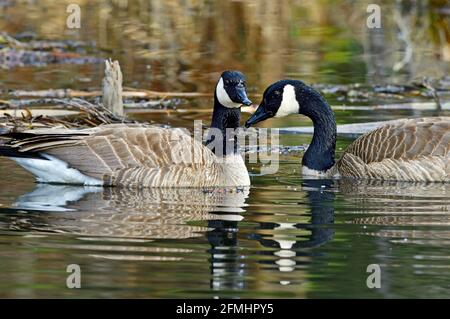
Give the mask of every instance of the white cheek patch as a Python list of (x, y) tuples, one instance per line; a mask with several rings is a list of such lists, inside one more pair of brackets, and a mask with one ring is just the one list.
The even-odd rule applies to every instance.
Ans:
[(299, 114), (299, 104), (296, 98), (295, 90), (294, 86), (293, 86), (289, 84), (284, 87), (283, 92), (282, 101), (280, 106), (276, 114), (275, 113), (275, 117), (283, 117), (292, 114)]
[(223, 80), (221, 77), (216, 88), (216, 95), (218, 99), (219, 102), (224, 106), (228, 108), (238, 108), (242, 105), (240, 103), (236, 103), (232, 101), (225, 89), (224, 86)]

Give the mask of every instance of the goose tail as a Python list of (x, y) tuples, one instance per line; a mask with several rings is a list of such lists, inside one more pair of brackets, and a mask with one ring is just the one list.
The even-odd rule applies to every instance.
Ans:
[(0, 145), (0, 156), (2, 157), (19, 158), (38, 159), (47, 160), (47, 159), (37, 152), (21, 152), (15, 148), (5, 145)]

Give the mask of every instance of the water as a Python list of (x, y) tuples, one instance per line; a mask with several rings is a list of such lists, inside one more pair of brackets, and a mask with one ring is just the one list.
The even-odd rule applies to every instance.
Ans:
[[(260, 176), (258, 167), (251, 164), (252, 186), (248, 189), (172, 190), (153, 189), (136, 191), (113, 188), (95, 188), (35, 184), (33, 178), (8, 159), (0, 158), (0, 297), (181, 297), (230, 297), (295, 298), (350, 297), (362, 298), (450, 297), (449, 247), (450, 243), (450, 184), (424, 184), (343, 180), (304, 180), (300, 174), (301, 150), (280, 155), (278, 174)], [(345, 0), (326, 5), (315, 2), (282, 1), (276, 6), (272, 0), (257, 8), (253, 2), (221, 2), (189, 8), (170, 2), (152, 1), (151, 10), (142, 10), (133, 1), (119, 11), (113, 10), (124, 3), (103, 1), (90, 5), (86, 27), (79, 33), (54, 27), (65, 21), (52, 1), (40, 1), (36, 7), (19, 2), (6, 9), (0, 9), (0, 28), (15, 33), (34, 31), (46, 39), (95, 40), (96, 46), (88, 50), (91, 55), (118, 58), (124, 70), (125, 86), (162, 90), (210, 92), (223, 66), (244, 70), (248, 77), (250, 96), (257, 102), (257, 94), (279, 77), (297, 77), (309, 83), (343, 84), (348, 83), (406, 82), (420, 75), (423, 70), (436, 77), (448, 74), (448, 63), (435, 55), (440, 45), (422, 41), (415, 52), (421, 58), (400, 73), (392, 72), (392, 65), (401, 58), (403, 51), (394, 31), (384, 30), (386, 47), (382, 69), (377, 68), (379, 53), (367, 50), (367, 29), (355, 27), (365, 22), (364, 1), (359, 2), (361, 14)], [(0, 84), (7, 89), (75, 88), (98, 89), (102, 75), (102, 65), (49, 65), (39, 67), (27, 66), (0, 73)], [(210, 97), (182, 100), (181, 113), (162, 113), (129, 114), (135, 118), (191, 128), (195, 119), (209, 120)], [(348, 123), (385, 120), (414, 116), (450, 115), (449, 111), (391, 110), (367, 110), (335, 111), (339, 123)], [(79, 264), (82, 271), (82, 289), (67, 289), (68, 264)], [(369, 289), (366, 284), (370, 263), (381, 266), (381, 289)], [(265, 126), (283, 127), (309, 125), (305, 118), (291, 117), (265, 122)], [(307, 145), (312, 137), (307, 135), (283, 134), (279, 143), (285, 146)], [(327, 99), (334, 105), (376, 105), (381, 101), (344, 101), (330, 94)], [(339, 155), (353, 139), (339, 136), (337, 148)], [(387, 98), (382, 103), (399, 103), (397, 99)], [(392, 15), (387, 15), (385, 23), (393, 24)], [(349, 13), (353, 11), (353, 19), (340, 19)], [(405, 99), (404, 104), (417, 99)]]
[[(5, 161), (1, 162), (2, 177), (8, 172), (20, 175), (4, 183), (0, 191), (2, 206), (0, 218), (0, 289), (2, 297), (208, 297), (390, 297), (444, 297), (449, 295), (448, 246), (450, 242), (450, 185), (314, 180), (302, 180), (298, 175), (297, 160), (283, 159), (282, 172), (275, 177), (253, 178), (251, 190), (144, 190), (138, 191), (66, 186), (34, 185), (30, 179), (22, 177), (20, 171)], [(72, 290), (65, 288), (67, 264), (79, 264), (82, 270), (82, 289)], [(382, 270), (382, 289), (369, 290), (366, 285), (368, 264), (379, 264)]]

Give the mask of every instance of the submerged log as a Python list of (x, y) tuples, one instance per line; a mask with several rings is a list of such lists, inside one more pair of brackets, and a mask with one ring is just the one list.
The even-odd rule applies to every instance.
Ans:
[[(337, 125), (337, 134), (341, 136), (354, 137), (370, 132), (384, 125), (389, 124), (393, 124), (399, 120), (389, 120), (387, 121), (381, 121), (361, 123), (357, 123), (345, 124)], [(310, 126), (306, 127), (288, 127), (279, 129), (280, 133), (289, 134), (313, 134), (314, 130), (314, 126)]]

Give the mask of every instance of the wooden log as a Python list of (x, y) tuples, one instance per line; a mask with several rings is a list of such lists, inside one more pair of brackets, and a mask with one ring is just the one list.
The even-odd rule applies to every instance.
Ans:
[(122, 95), (122, 84), (123, 78), (119, 63), (118, 61), (106, 60), (105, 63), (105, 75), (103, 79), (103, 84), (102, 99), (104, 107), (105, 107), (115, 114), (123, 117), (124, 113)]

